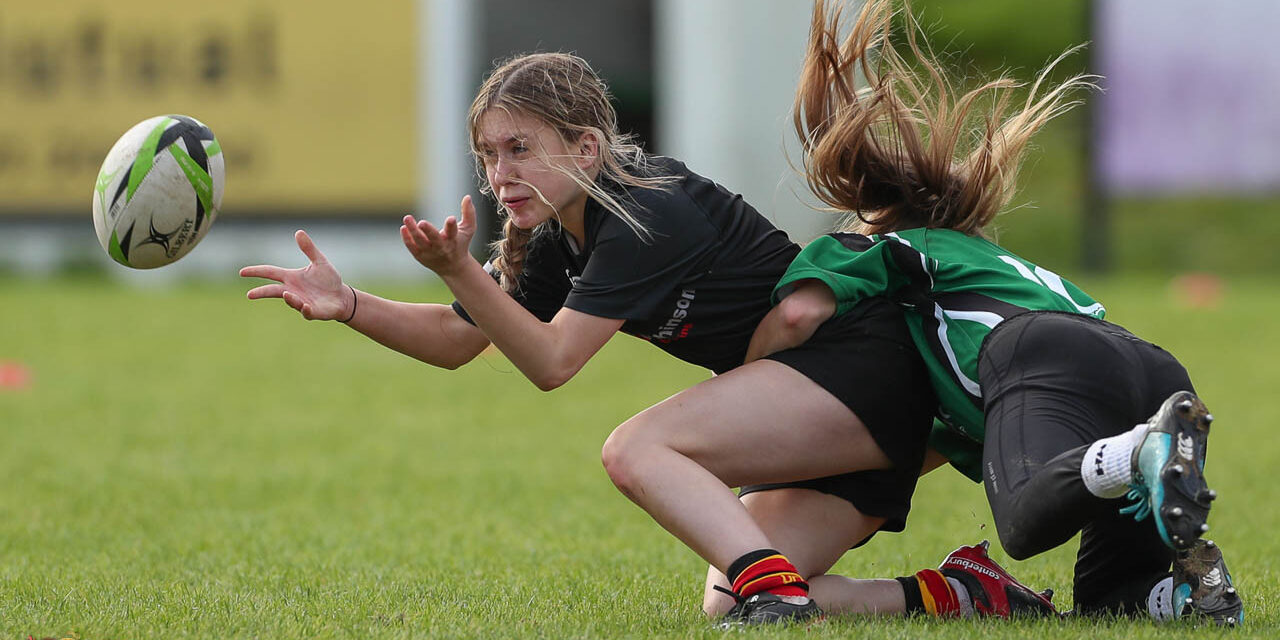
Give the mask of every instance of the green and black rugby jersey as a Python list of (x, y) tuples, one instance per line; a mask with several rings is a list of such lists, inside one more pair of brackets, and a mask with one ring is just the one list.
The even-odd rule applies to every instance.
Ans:
[(783, 298), (798, 280), (819, 279), (835, 291), (839, 315), (866, 297), (882, 295), (904, 306), (911, 334), (926, 363), (939, 401), (939, 419), (929, 443), (969, 477), (980, 480), (981, 445), (985, 434), (982, 393), (977, 376), (979, 350), (985, 338), (1001, 321), (1030, 310), (1056, 310), (1103, 318), (1105, 308), (1068, 281), (1013, 254), (985, 239), (945, 229), (914, 229), (870, 236), (840, 233), (820, 237), (804, 248), (775, 288), (774, 300)]

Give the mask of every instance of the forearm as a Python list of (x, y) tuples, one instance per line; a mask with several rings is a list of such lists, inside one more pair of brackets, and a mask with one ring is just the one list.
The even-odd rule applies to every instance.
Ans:
[(500, 288), (490, 275), (477, 263), (471, 262), (464, 268), (442, 275), (444, 281), (481, 331), (535, 385), (544, 390), (555, 388), (577, 373), (591, 353), (573, 347), (574, 336), (570, 336), (553, 324), (544, 322), (525, 309), (514, 299)]
[(437, 304), (409, 303), (385, 299), (369, 293), (352, 289), (357, 295), (355, 314), (347, 324), (364, 335), (389, 348), (429, 364), (448, 369), (454, 369), (470, 361), (489, 343), (481, 332), (467, 323), (449, 305)]
[(803, 344), (812, 335), (819, 323), (797, 325), (786, 322), (783, 316), (783, 310), (779, 307), (774, 307), (761, 321), (751, 339), (744, 362), (750, 362), (771, 354)]
[(745, 362), (750, 362), (770, 354), (801, 345), (811, 337), (820, 325), (834, 315), (836, 308), (835, 298), (830, 288), (819, 282), (807, 280), (801, 283), (794, 292), (769, 311), (757, 327), (749, 344)]

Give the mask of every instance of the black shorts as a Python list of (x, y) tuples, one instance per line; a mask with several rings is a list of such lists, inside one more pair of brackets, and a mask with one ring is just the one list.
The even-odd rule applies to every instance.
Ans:
[(871, 298), (820, 326), (812, 338), (803, 345), (767, 356), (804, 374), (849, 407), (865, 424), (870, 434), (894, 465), (892, 469), (857, 472), (797, 482), (750, 485), (741, 489), (740, 495), (777, 488), (809, 488), (845, 499), (866, 515), (888, 519), (881, 530), (903, 531), (937, 405), (924, 363), (912, 340), (900, 307), (882, 298)]

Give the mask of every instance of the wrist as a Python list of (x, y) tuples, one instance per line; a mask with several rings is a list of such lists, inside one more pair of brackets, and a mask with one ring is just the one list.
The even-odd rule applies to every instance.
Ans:
[(493, 280), (491, 276), (485, 270), (482, 264), (468, 254), (460, 259), (438, 269), (432, 269), (446, 284), (471, 282), (478, 273), (483, 275), (485, 279)]
[(339, 320), (339, 322), (346, 324), (350, 322), (354, 319), (358, 306), (358, 295), (354, 288), (349, 285), (345, 285), (351, 292), (352, 301), (350, 313), (345, 320)]

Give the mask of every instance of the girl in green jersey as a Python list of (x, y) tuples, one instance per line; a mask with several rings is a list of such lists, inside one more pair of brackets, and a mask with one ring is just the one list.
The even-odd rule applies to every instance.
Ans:
[(1077, 613), (1150, 613), (1160, 619), (1200, 613), (1227, 625), (1240, 622), (1243, 608), (1217, 546), (1201, 539), (1214, 495), (1203, 474), (1210, 415), (1194, 393), (1186, 370), (1166, 351), (1103, 319), (1104, 308), (1071, 283), (989, 241), (983, 231), (1011, 197), (1020, 154), (1037, 129), (1074, 104), (1069, 95), (1091, 85), (1083, 75), (1046, 90), (1042, 71), (1023, 102), (1012, 101), (1018, 82), (1003, 78), (960, 92), (915, 41), (917, 28), (908, 11), (905, 42), (916, 60), (900, 58), (890, 37), (890, 0), (867, 0), (850, 34), (840, 37), (839, 11), (812, 34), (796, 102), (795, 125), (802, 141), (807, 182), (824, 204), (853, 214), (846, 231), (819, 238), (804, 249), (774, 290), (778, 305), (758, 328), (748, 359), (803, 342), (815, 328), (873, 296), (887, 297), (904, 308), (911, 337), (924, 359), (941, 408), (930, 443), (970, 477), (984, 483), (1002, 544), (1013, 558), (1029, 558), (1082, 534), (1073, 591)]

